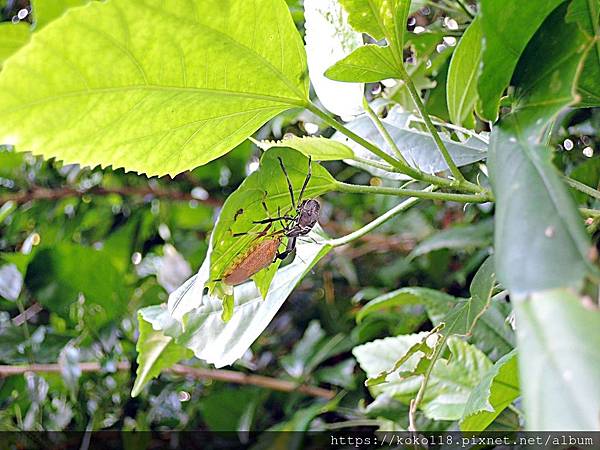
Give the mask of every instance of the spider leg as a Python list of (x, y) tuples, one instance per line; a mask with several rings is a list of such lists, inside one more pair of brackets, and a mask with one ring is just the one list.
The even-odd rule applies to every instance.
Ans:
[(235, 233), (234, 232), (233, 237), (239, 237), (252, 234), (258, 236), (256, 237), (261, 237), (265, 236), (272, 225), (272, 221), (271, 223), (268, 223), (266, 227), (261, 231), (257, 232), (252, 232), (248, 231), (248, 232)]
[(292, 204), (295, 209), (296, 205), (294, 197), (293, 188), (286, 169), (282, 160), (281, 157), (278, 157), (279, 162), (282, 170), (286, 179), (291, 199)]
[(299, 205), (301, 204), (304, 193), (307, 186), (312, 176), (312, 168), (311, 163), (312, 159), (309, 155), (308, 162), (308, 169), (307, 176), (304, 181), (299, 197), (298, 204)]

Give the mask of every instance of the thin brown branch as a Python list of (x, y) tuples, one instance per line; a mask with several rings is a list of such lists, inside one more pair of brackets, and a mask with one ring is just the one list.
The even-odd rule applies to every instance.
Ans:
[[(292, 392), (296, 391), (310, 396), (331, 399), (337, 394), (333, 391), (309, 385), (299, 385), (292, 381), (257, 375), (247, 374), (240, 372), (229, 370), (198, 368), (177, 364), (164, 372), (199, 379), (207, 379), (237, 384), (257, 386), (276, 391), (285, 392)], [(60, 373), (61, 369), (60, 364), (35, 364), (31, 365), (0, 365), (0, 378), (29, 372), (44, 373)], [(82, 372), (99, 372), (101, 368), (100, 364), (95, 362), (79, 363)], [(130, 369), (130, 362), (119, 362), (116, 370), (125, 371)]]
[(69, 187), (64, 187), (52, 189), (39, 187), (35, 187), (30, 190), (7, 194), (0, 196), (0, 206), (10, 201), (14, 202), (19, 205), (32, 201), (43, 200), (56, 200), (69, 197), (79, 197), (85, 194), (95, 196), (103, 196), (114, 194), (131, 197), (143, 197), (150, 196), (156, 198), (161, 198), (178, 201), (189, 201), (194, 200), (212, 206), (222, 206), (222, 201), (210, 198), (204, 200), (200, 200), (193, 197), (191, 193), (172, 190), (168, 190), (154, 189), (149, 186), (142, 187), (95, 187), (88, 190), (80, 190)]
[(252, 385), (283, 392), (290, 392), (297, 391), (306, 395), (328, 399), (331, 399), (337, 394), (333, 391), (309, 385), (299, 385), (293, 381), (283, 380), (275, 378), (258, 375), (247, 374), (240, 372), (228, 370), (196, 368), (177, 364), (170, 369), (170, 372), (182, 375), (203, 379), (209, 379), (238, 384)]
[(43, 310), (43, 306), (37, 302), (35, 302), (22, 313), (13, 318), (12, 321), (15, 326), (19, 326), (28, 321), (36, 315)]

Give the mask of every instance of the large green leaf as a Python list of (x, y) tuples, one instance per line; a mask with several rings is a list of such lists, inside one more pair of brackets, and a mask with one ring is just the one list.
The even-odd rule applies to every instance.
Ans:
[(365, 45), (357, 49), (349, 55), (336, 63), (328, 69), (325, 73), (327, 77), (333, 80), (348, 82), (375, 82), (387, 79), (402, 77), (395, 65), (392, 52), (390, 47), (383, 47), (376, 45)]
[(220, 367), (231, 364), (241, 357), (264, 330), (281, 307), (293, 289), (321, 258), (329, 252), (331, 246), (314, 232), (309, 235), (309, 240), (299, 242), (295, 259), (288, 265), (277, 271), (265, 299), (251, 281), (235, 287), (235, 299), (230, 320), (226, 322), (222, 320), (224, 305), (220, 298), (203, 294), (203, 280), (208, 272), (209, 254), (198, 274), (189, 280), (169, 297), (169, 309), (159, 306), (145, 308), (140, 311), (144, 320), (151, 323), (155, 330), (164, 330), (165, 335), (173, 337), (177, 344), (191, 349), (197, 357)]
[[(208, 281), (212, 290), (214, 285), (213, 281), (222, 279), (225, 272), (233, 266), (236, 260), (255, 243), (267, 226), (254, 222), (277, 216), (295, 214), (296, 205), (292, 205), (286, 178), (278, 158), (283, 162), (293, 188), (295, 201), (298, 202), (301, 190), (309, 170), (309, 159), (299, 152), (290, 148), (275, 148), (264, 153), (258, 170), (248, 176), (236, 191), (230, 195), (223, 206), (211, 237), (212, 251), (210, 255), (210, 269)], [(311, 177), (304, 193), (304, 199), (314, 198), (335, 188), (335, 180), (324, 168), (315, 162), (311, 162)], [(281, 230), (281, 224), (275, 221), (269, 229), (268, 234)]]
[(138, 314), (139, 334), (136, 347), (138, 353), (136, 379), (131, 393), (132, 397), (136, 397), (147, 383), (154, 378), (158, 376), (163, 369), (168, 368), (180, 361), (193, 356), (190, 350), (180, 346), (175, 343), (172, 337), (166, 336), (162, 331), (153, 329), (152, 325), (144, 320), (142, 314)]
[(495, 121), (498, 115), (499, 102), (503, 92), (509, 83), (520, 56), (531, 38), (544, 20), (563, 0), (529, 0), (525, 2), (518, 0), (482, 0), (481, 5), (481, 24), (485, 41), (482, 57), (482, 70), (478, 82), (478, 90), (480, 105), (478, 110), (483, 117), (491, 121)]
[(462, 417), (460, 421), (460, 428), (464, 431), (482, 431), (507, 407), (520, 395), (517, 359), (517, 352), (513, 351), (496, 362), (492, 368), (488, 371), (475, 389), (471, 392)]
[[(485, 355), (476, 348), (457, 338), (449, 338), (448, 343), (452, 357), (448, 359), (438, 359), (433, 367), (421, 406), (426, 416), (436, 420), (456, 420), (462, 417), (471, 390), (476, 387), (492, 365)], [(420, 343), (427, 333), (412, 334), (377, 340), (354, 348), (353, 353), (362, 369), (366, 372), (369, 378), (375, 378), (395, 367), (397, 362), (416, 344)], [(391, 396), (407, 404), (417, 394), (422, 377), (409, 375), (416, 369), (422, 353), (417, 352), (405, 360), (395, 372), (387, 376), (387, 383), (371, 386), (370, 390), (374, 397), (381, 395)]]
[[(29, 41), (32, 31), (32, 27), (26, 22), (21, 21), (16, 24), (10, 22), (0, 23), (0, 65), (6, 59), (22, 47)], [(61, 15), (69, 8), (82, 5), (88, 2), (88, 0), (32, 0), (32, 6), (35, 22), (35, 31), (39, 30), (44, 26)]]
[(77, 314), (73, 315), (74, 309), (81, 307), (83, 311), (83, 320), (91, 327), (99, 327), (119, 317), (126, 310), (129, 299), (129, 292), (123, 284), (123, 275), (114, 267), (110, 254), (92, 248), (65, 243), (46, 248), (37, 252), (27, 271), (26, 284), (38, 301), (48, 309), (65, 318), (74, 317), (76, 321)]
[(492, 184), (496, 199), (495, 238), (495, 262), (499, 281), (514, 294), (525, 294), (539, 290), (570, 286), (579, 287), (590, 264), (588, 258), (590, 243), (573, 200), (552, 163), (550, 150), (544, 146), (532, 144), (524, 137), (518, 122), (518, 116), (511, 116), (493, 130), (490, 146), (489, 164)]
[[(543, 134), (546, 124), (565, 107), (577, 102), (576, 81), (581, 71), (585, 55), (591, 44), (591, 39), (585, 36), (574, 23), (564, 23), (568, 5), (565, 3), (550, 14), (526, 48), (513, 76), (513, 83), (516, 87), (515, 99), (512, 112), (518, 115), (521, 133), (525, 136), (539, 139)], [(542, 59), (538, 55), (548, 55)]]
[(427, 417), (436, 420), (456, 420), (461, 418), (471, 392), (481, 381), (492, 365), (488, 358), (474, 346), (469, 344), (458, 338), (449, 338), (448, 344), (452, 357), (447, 360), (441, 359), (436, 362), (432, 371), (432, 375), (424, 397), (423, 411)]
[(447, 101), (448, 109), (451, 121), (457, 125), (462, 125), (471, 115), (477, 100), (477, 83), (480, 65), (482, 49), (482, 42), (483, 36), (480, 19), (476, 18), (469, 26), (461, 38), (454, 52), (450, 63), (447, 81)]
[(293, 106), (303, 106), (307, 103), (308, 83), (302, 42), (283, 0), (259, 0), (252, 2), (213, 0), (193, 0), (184, 8), (176, 1), (144, 0), (133, 5), (125, 0), (113, 0), (109, 2), (93, 2), (85, 7), (73, 9), (40, 32), (6, 64), (0, 76), (0, 112), (4, 115), (0, 127), (2, 142), (18, 145), (18, 149), (85, 165), (123, 167), (152, 175), (176, 174), (213, 160), (235, 147), (271, 117)]
[(21, 22), (14, 24), (10, 22), (3, 23), (0, 23), (0, 64), (3, 64), (6, 59), (13, 54), (20, 48), (27, 43), (30, 37), (30, 29), (28, 24)]
[(35, 30), (37, 31), (41, 29), (49, 23), (62, 15), (68, 9), (74, 7), (81, 6), (87, 3), (90, 0), (32, 0), (31, 2), (35, 25)]
[[(600, 352), (600, 313), (593, 309), (585, 309), (581, 299), (568, 290), (561, 289), (535, 293), (529, 298), (516, 302), (516, 312), (521, 388), (523, 392), (527, 429), (540, 431), (549, 430), (600, 430), (599, 416), (600, 412)], [(563, 262), (559, 265), (565, 270), (568, 266), (568, 262)]]

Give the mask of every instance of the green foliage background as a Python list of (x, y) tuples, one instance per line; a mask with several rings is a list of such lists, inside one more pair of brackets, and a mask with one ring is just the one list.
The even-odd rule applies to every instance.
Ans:
[[(3, 3), (0, 36), (0, 268), (0, 430), (168, 429), (251, 430), (313, 430), (368, 426), (384, 430), (593, 429), (600, 428), (598, 275), (600, 82), (599, 5), (595, 0), (465, 1), (340, 0), (326, 3), (343, 12), (345, 30), (336, 39), (367, 32), (366, 44), (331, 62), (326, 77), (366, 88), (365, 115), (345, 124), (332, 118), (318, 99), (322, 86), (307, 64), (302, 37), (311, 31), (299, 0), (193, 1), (183, 10), (176, 1), (16, 1)], [(284, 158), (297, 197), (311, 156), (314, 174), (306, 194), (321, 199), (320, 229), (299, 245), (298, 258), (283, 267), (274, 265), (234, 291), (217, 281), (233, 259), (254, 241), (253, 233), (237, 240), (231, 232), (258, 232), (263, 199), (270, 215), (288, 207), (287, 188), (275, 156)], [(236, 372), (263, 376), (245, 385), (227, 382), (226, 364)], [(294, 390), (301, 383), (321, 390)], [(409, 406), (416, 397), (418, 412)]]

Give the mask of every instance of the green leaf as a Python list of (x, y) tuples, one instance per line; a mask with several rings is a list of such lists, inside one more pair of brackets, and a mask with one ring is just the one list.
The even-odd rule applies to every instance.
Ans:
[[(577, 101), (576, 90), (576, 82), (587, 51), (592, 43), (575, 24), (565, 23), (564, 19), (568, 4), (563, 4), (549, 15), (526, 48), (513, 76), (513, 83), (516, 87), (513, 113), (518, 114), (521, 131), (524, 136), (534, 136), (539, 139), (543, 134), (545, 127), (558, 112)], [(548, 55), (542, 59), (538, 55)]]
[(395, 46), (400, 54), (404, 46), (404, 38), (411, 0), (339, 0), (349, 15), (349, 22), (355, 30), (366, 33), (378, 40), (385, 38), (390, 46)]
[(354, 159), (354, 152), (349, 147), (340, 142), (322, 137), (314, 137), (308, 136), (302, 137), (292, 136), (279, 141), (257, 141), (256, 144), (260, 148), (265, 151), (275, 147), (280, 147), (291, 148), (300, 152), (307, 156), (311, 156), (313, 160), (320, 161), (329, 161), (347, 159)]
[[(213, 282), (223, 278), (224, 273), (232, 267), (240, 257), (254, 245), (262, 232), (272, 233), (281, 230), (282, 226), (278, 221), (267, 229), (267, 225), (254, 222), (277, 216), (295, 214), (296, 205), (292, 205), (287, 182), (278, 158), (281, 158), (294, 190), (294, 200), (298, 201), (303, 184), (308, 174), (309, 159), (299, 152), (290, 148), (276, 148), (264, 153), (258, 170), (249, 175), (235, 192), (229, 196), (223, 206), (211, 237), (212, 251), (210, 255), (209, 289), (218, 285)], [(314, 198), (335, 188), (335, 181), (327, 171), (317, 163), (311, 162), (311, 177), (304, 193), (304, 199)]]
[(130, 294), (123, 283), (123, 275), (114, 266), (111, 257), (107, 253), (87, 247), (64, 243), (37, 252), (27, 271), (26, 284), (40, 303), (50, 310), (66, 318), (70, 317), (74, 308), (82, 308), (84, 321), (91, 327), (97, 328), (121, 316), (126, 309)]
[(567, 23), (577, 23), (583, 33), (587, 35), (590, 40), (594, 40), (593, 47), (589, 52), (587, 57), (581, 74), (578, 81), (578, 93), (580, 97), (578, 104), (581, 107), (593, 107), (600, 106), (600, 88), (598, 81), (600, 78), (600, 43), (599, 38), (600, 34), (599, 23), (599, 19), (600, 9), (597, 1), (589, 0), (572, 0), (569, 6), (565, 19)]
[(176, 344), (172, 338), (167, 336), (160, 330), (154, 330), (152, 326), (149, 322), (145, 321), (142, 314), (138, 314), (139, 334), (136, 347), (138, 353), (136, 379), (131, 394), (132, 397), (136, 397), (147, 383), (158, 376), (163, 369), (169, 368), (180, 361), (191, 357), (193, 352)]
[(598, 47), (598, 39), (596, 39), (595, 49), (589, 51), (581, 73), (578, 78), (577, 89), (578, 99), (577, 106), (584, 108), (595, 107), (600, 106), (600, 86), (598, 82), (600, 78), (600, 59)]
[(31, 33), (28, 24), (21, 22), (14, 24), (11, 22), (0, 23), (0, 64), (3, 64), (6, 59), (12, 55), (19, 49), (28, 42)]
[[(600, 377), (600, 314), (597, 310), (584, 308), (582, 300), (566, 289), (533, 293), (530, 298), (516, 301), (516, 313), (521, 387), (523, 394), (527, 429), (539, 431), (565, 429), (578, 431), (598, 429), (598, 414), (600, 410), (600, 386), (597, 381)], [(565, 261), (560, 264), (564, 271), (569, 263)]]
[(222, 431), (226, 432), (239, 431), (249, 431), (240, 428), (248, 407), (254, 407), (260, 396), (260, 390), (253, 386), (234, 389), (229, 388), (217, 390), (208, 395), (202, 396), (200, 403), (200, 409), (203, 418), (211, 431), (215, 432)]
[[(482, 68), (478, 82), (479, 106), (478, 110), (484, 119), (495, 121), (498, 115), (499, 102), (504, 90), (508, 86), (517, 63), (528, 42), (545, 19), (563, 0), (530, 0), (526, 2), (518, 0), (482, 0), (481, 5), (481, 24), (485, 41), (482, 56)], [(536, 61), (541, 61), (538, 55)]]
[(436, 420), (457, 420), (461, 418), (472, 390), (479, 384), (492, 365), (488, 358), (474, 346), (456, 337), (448, 339), (448, 346), (452, 355), (449, 360), (441, 359), (436, 362), (432, 371), (430, 380), (423, 401), (423, 411), (428, 418)]
[(469, 397), (462, 417), (460, 421), (460, 430), (465, 431), (484, 431), (502, 411), (512, 403), (520, 394), (518, 373), (517, 352), (513, 351), (497, 361), (471, 393)]
[(517, 296), (540, 290), (561, 287), (579, 287), (590, 266), (588, 259), (590, 244), (577, 208), (552, 163), (550, 150), (546, 147), (533, 144), (522, 137), (518, 116), (512, 116), (494, 128), (490, 145), (489, 165), (492, 184), (496, 200), (495, 237), (495, 262), (498, 278), (502, 285)]
[(411, 252), (411, 257), (417, 257), (441, 249), (448, 249), (469, 250), (488, 246), (492, 243), (493, 227), (493, 222), (489, 221), (482, 221), (481, 223), (460, 227), (454, 227), (437, 233), (419, 243)]
[(265, 299), (251, 281), (234, 288), (234, 303), (231, 318), (227, 323), (222, 320), (223, 306), (221, 299), (215, 296), (203, 295), (204, 280), (208, 271), (209, 253), (198, 275), (194, 276), (169, 297), (169, 310), (159, 307), (144, 308), (140, 311), (146, 321), (152, 323), (155, 330), (163, 330), (166, 335), (175, 338), (177, 344), (190, 348), (197, 357), (220, 367), (231, 364), (242, 356), (268, 325), (294, 288), (319, 260), (330, 251), (331, 246), (313, 230), (306, 240), (299, 240), (295, 259), (288, 265), (277, 271)]
[[(381, 373), (385, 373), (395, 366), (397, 362), (403, 358), (415, 344), (420, 344), (429, 332), (422, 332), (414, 334), (391, 337), (376, 340), (356, 347), (351, 351), (362, 369), (370, 379), (378, 377)], [(410, 401), (411, 395), (417, 392), (420, 380), (414, 378), (406, 380), (400, 380), (397, 374), (392, 374), (387, 379), (385, 384), (373, 385), (369, 389), (375, 397), (383, 393), (395, 396), (398, 400)], [(414, 370), (423, 355), (417, 352), (406, 359), (396, 372)]]
[(347, 359), (335, 365), (322, 368), (314, 373), (316, 380), (322, 383), (326, 383), (341, 387), (347, 390), (354, 390), (357, 386), (355, 374), (355, 368), (356, 362), (352, 359)]
[(41, 29), (49, 23), (64, 14), (66, 10), (70, 8), (84, 5), (88, 3), (88, 0), (31, 0), (32, 10), (34, 16), (35, 30), (37, 31)]
[[(394, 113), (381, 121), (407, 161), (412, 165), (428, 173), (434, 173), (446, 170), (447, 166), (430, 134), (409, 127), (406, 116)], [(485, 158), (487, 153), (487, 146), (482, 140), (475, 138), (470, 138), (463, 142), (454, 141), (443, 135), (441, 136), (454, 161), (459, 167), (467, 165)], [(361, 117), (346, 124), (349, 129), (380, 148), (393, 157), (394, 152), (385, 141), (369, 117)], [(352, 149), (357, 157), (365, 159), (370, 159), (380, 163), (384, 161), (368, 152), (365, 148), (351, 140), (341, 133), (337, 132), (332, 139), (345, 144)], [(374, 173), (378, 176), (389, 176), (379, 172)], [(368, 165), (364, 168), (373, 171)]]
[(460, 125), (464, 124), (472, 113), (477, 100), (477, 83), (479, 72), (481, 59), (483, 35), (481, 25), (481, 20), (477, 17), (468, 27), (459, 42), (453, 54), (450, 64), (447, 81), (447, 102), (450, 119), (455, 125)]
[(374, 386), (386, 382), (387, 377), (393, 373), (401, 369), (410, 358), (419, 353), (421, 354), (419, 363), (413, 372), (415, 374), (425, 374), (420, 370), (426, 370), (426, 367), (431, 363), (427, 362), (423, 365), (423, 360), (427, 360), (431, 359), (434, 352), (441, 343), (438, 334), (431, 344), (429, 338), (437, 334), (445, 325), (440, 324), (424, 335), (420, 341), (412, 345), (400, 359), (395, 362), (394, 366), (374, 377), (368, 379), (365, 384), (367, 386)]
[(576, 23), (584, 33), (591, 37), (598, 34), (598, 20), (600, 12), (600, 9), (597, 1), (583, 0), (572, 0), (569, 5), (565, 19), (569, 23)]
[(415, 288), (407, 287), (396, 290), (375, 298), (363, 306), (356, 316), (356, 322), (361, 323), (363, 319), (372, 313), (401, 306), (421, 304), (424, 302), (423, 297), (432, 297), (436, 300), (441, 301), (449, 301), (449, 295), (442, 292), (431, 289), (423, 288)]
[[(455, 420), (460, 419), (472, 389), (476, 387), (492, 365), (485, 355), (476, 348), (457, 338), (449, 338), (448, 343), (452, 356), (449, 360), (439, 358), (433, 367), (427, 388), (421, 405), (426, 417), (437, 420)], [(396, 364), (415, 344), (419, 344), (427, 333), (423, 332), (418, 334), (405, 335), (377, 340), (354, 348), (352, 352), (369, 378), (376, 378), (380, 373), (390, 371)], [(374, 398), (380, 395), (391, 396), (407, 404), (417, 394), (421, 381), (419, 362), (426, 359), (418, 351), (403, 362), (397, 371), (388, 376), (386, 383), (369, 387)], [(416, 371), (415, 376), (410, 375)]]
[[(0, 76), (0, 110), (5, 118), (0, 125), (1, 142), (17, 145), (19, 149), (81, 165), (122, 167), (151, 175), (175, 174), (206, 163), (230, 151), (273, 116), (293, 106), (305, 106), (308, 95), (308, 80), (302, 42), (283, 0), (260, 0), (253, 2), (210, 0), (194, 0), (184, 9), (175, 1), (146, 0), (133, 6), (126, 0), (114, 0), (109, 2), (93, 2), (85, 7), (73, 9), (40, 32), (6, 64)], [(152, 29), (152, 45), (148, 45), (148, 31)], [(252, 82), (248, 82), (247, 70), (252, 70)]]
[(383, 47), (376, 45), (365, 45), (355, 50), (349, 55), (336, 63), (328, 69), (325, 73), (327, 77), (333, 80), (347, 82), (375, 82), (387, 79), (401, 77), (394, 63), (392, 51), (390, 47)]

